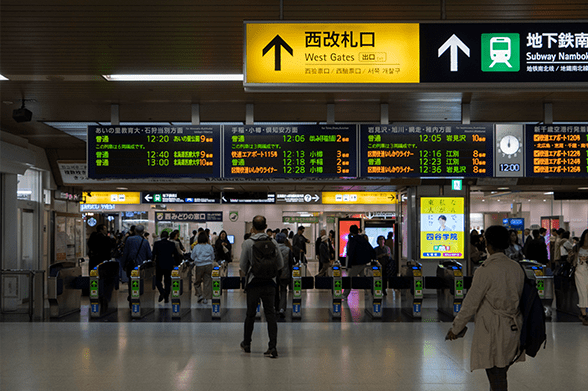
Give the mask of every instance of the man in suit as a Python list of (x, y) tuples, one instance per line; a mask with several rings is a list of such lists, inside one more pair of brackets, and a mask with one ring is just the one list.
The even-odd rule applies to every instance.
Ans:
[[(174, 242), (169, 240), (169, 235), (168, 231), (163, 231), (161, 234), (161, 240), (154, 243), (152, 254), (153, 254), (153, 260), (156, 266), (156, 286), (160, 293), (158, 301), (160, 302), (165, 299), (165, 303), (169, 303), (169, 295), (171, 291), (171, 273), (175, 265), (176, 258), (179, 254), (177, 252), (177, 248)], [(162, 277), (165, 284), (165, 289), (162, 283)]]

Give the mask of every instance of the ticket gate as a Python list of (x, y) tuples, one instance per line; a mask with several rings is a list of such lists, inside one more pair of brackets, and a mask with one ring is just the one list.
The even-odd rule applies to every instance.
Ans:
[(381, 265), (375, 261), (365, 268), (365, 275), (367, 278), (371, 278), (371, 289), (365, 289), (365, 311), (374, 318), (382, 318), (382, 307), (383, 283)]
[(172, 271), (171, 279), (172, 283), (171, 292), (172, 314), (172, 319), (179, 319), (191, 311), (192, 297), (192, 286), (191, 282), (192, 272), (192, 267), (191, 262), (184, 260), (181, 264)]
[(334, 262), (331, 268), (332, 280), (332, 287), (331, 291), (332, 295), (332, 305), (330, 311), (332, 318), (336, 318), (340, 319), (341, 317), (342, 299), (343, 295), (342, 274), (341, 265), (338, 260)]
[[(306, 276), (307, 270), (307, 266), (302, 263), (298, 263), (293, 266), (292, 271), (292, 319), (300, 319), (302, 315), (302, 291), (308, 289), (314, 289), (314, 278)], [(259, 304), (258, 306), (258, 314), (259, 312)]]
[(74, 285), (77, 279), (81, 277), (81, 267), (77, 266), (75, 262), (62, 262), (53, 264), (49, 268), (49, 276), (47, 280), (48, 297), (50, 308), (50, 317), (61, 317), (71, 313), (80, 311), (81, 299), (81, 289), (77, 289)]
[(438, 265), (436, 274), (440, 285), (437, 290), (438, 311), (454, 317), (460, 311), (464, 297), (464, 281), (462, 265), (458, 262), (451, 260), (447, 260)]
[(213, 265), (212, 274), (211, 279), (212, 277), (212, 301), (211, 306), (212, 314), (212, 318), (220, 318), (221, 298), (222, 294), (221, 283), (221, 266), (217, 265)]
[(401, 265), (401, 277), (409, 281), (410, 283), (410, 288), (406, 289), (401, 289), (401, 302), (402, 310), (413, 317), (420, 318), (422, 317), (422, 307), (424, 283), (422, 272), (422, 264), (415, 261), (410, 261), (405, 265)]
[(528, 278), (536, 281), (536, 285), (539, 297), (541, 299), (544, 309), (546, 317), (550, 318), (552, 315), (552, 306), (554, 295), (554, 277), (545, 275), (546, 266), (535, 261), (523, 260), (520, 263), (524, 268)]
[(131, 291), (131, 318), (141, 318), (153, 312), (155, 307), (155, 296), (157, 290), (155, 284), (155, 267), (154, 263), (150, 261), (146, 261), (141, 265), (132, 270), (129, 284)]
[(91, 318), (98, 318), (111, 313), (118, 311), (119, 272), (119, 263), (116, 261), (108, 261), (100, 264), (90, 271), (90, 290), (89, 294), (90, 298), (90, 314)]

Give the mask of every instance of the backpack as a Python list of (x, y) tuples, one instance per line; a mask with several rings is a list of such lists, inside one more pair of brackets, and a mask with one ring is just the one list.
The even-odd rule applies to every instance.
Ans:
[(277, 253), (278, 249), (269, 237), (261, 239), (255, 240), (252, 248), (251, 271), (255, 279), (269, 280), (278, 276), (277, 257)]
[(546, 320), (543, 306), (539, 297), (535, 282), (527, 277), (525, 272), (525, 279), (523, 289), (519, 303), (520, 311), (523, 316), (523, 323), (520, 338), (520, 344), (519, 351), (512, 363), (518, 360), (524, 351), (529, 357), (535, 357), (542, 345), (545, 349), (546, 341)]

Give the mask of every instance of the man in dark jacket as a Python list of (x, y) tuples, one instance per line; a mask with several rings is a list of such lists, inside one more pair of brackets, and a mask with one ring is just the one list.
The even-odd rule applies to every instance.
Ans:
[(294, 235), (292, 243), (292, 247), (295, 259), (300, 262), (306, 264), (307, 262), (305, 254), (306, 254), (306, 243), (310, 242), (304, 235), (305, 226), (299, 226), (296, 235)]
[(96, 227), (96, 231), (92, 233), (88, 241), (89, 255), (89, 270), (91, 270), (99, 264), (105, 261), (110, 260), (112, 256), (111, 254), (113, 246), (112, 240), (107, 235), (107, 229), (104, 224), (100, 224)]
[[(168, 230), (161, 233), (161, 240), (154, 243), (152, 254), (153, 254), (153, 260), (156, 266), (156, 286), (160, 293), (158, 301), (160, 302), (165, 299), (165, 303), (169, 303), (169, 295), (171, 291), (171, 273), (175, 265), (175, 261), (180, 254), (178, 254), (176, 246), (174, 242), (168, 240), (169, 236)], [(162, 284), (162, 276), (165, 284), (165, 289)]]
[[(361, 235), (359, 235), (359, 229), (357, 225), (351, 225), (347, 247), (347, 258), (348, 276), (353, 277), (361, 275), (365, 268), (366, 264), (373, 260), (376, 256), (375, 251), (368, 241)], [(352, 289), (347, 289), (343, 294), (346, 301)]]
[(539, 262), (543, 264), (546, 264), (548, 260), (547, 248), (544, 237), (540, 234), (540, 230), (534, 228), (533, 233), (534, 239), (528, 243), (528, 246), (525, 250), (525, 255), (527, 259), (534, 260)]

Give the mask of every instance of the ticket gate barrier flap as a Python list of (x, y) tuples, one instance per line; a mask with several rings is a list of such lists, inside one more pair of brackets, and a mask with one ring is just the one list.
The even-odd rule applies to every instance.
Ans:
[(110, 313), (118, 311), (118, 295), (119, 283), (118, 279), (119, 273), (119, 264), (115, 261), (108, 261), (100, 264), (90, 271), (89, 283), (90, 289), (90, 316), (93, 318), (98, 318)]
[(555, 298), (557, 311), (576, 316), (581, 313), (579, 308), (577, 305), (579, 299), (576, 286), (575, 277), (571, 276), (555, 276), (554, 278)]
[(134, 269), (131, 274), (131, 279), (129, 283), (131, 286), (131, 318), (141, 318), (155, 311), (155, 294), (156, 290), (155, 279), (155, 267), (154, 263), (150, 261), (147, 261)]
[[(401, 303), (402, 311), (416, 318), (422, 317), (422, 306), (424, 283), (421, 266), (418, 262), (410, 261), (403, 265), (401, 265), (401, 277), (404, 279), (408, 279), (409, 283), (407, 288), (401, 289)], [(403, 281), (392, 278), (392, 283), (406, 284)]]

